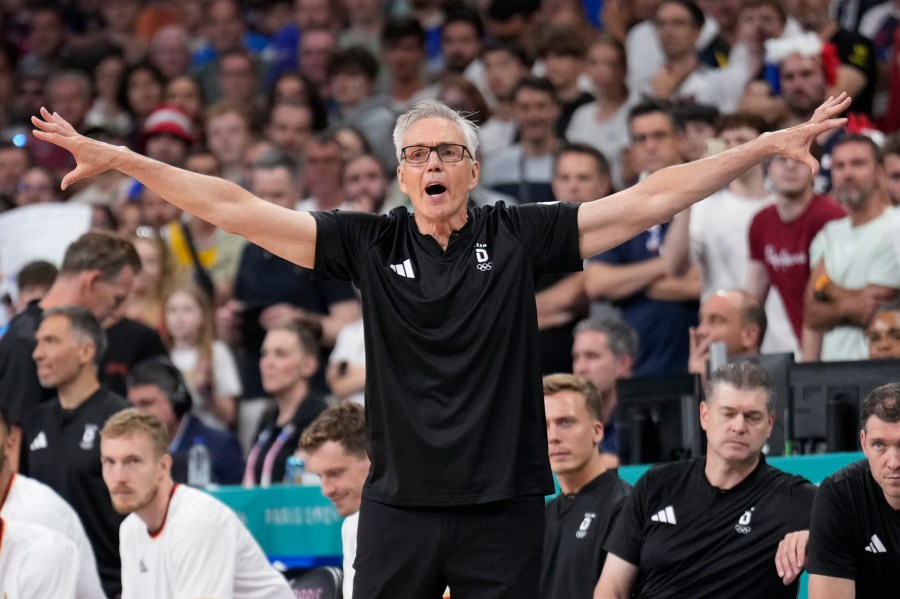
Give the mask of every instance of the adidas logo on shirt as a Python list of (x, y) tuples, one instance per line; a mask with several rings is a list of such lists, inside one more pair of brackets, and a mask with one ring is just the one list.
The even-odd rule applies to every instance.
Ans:
[(651, 521), (669, 524), (673, 525), (677, 524), (677, 522), (673, 507), (674, 506), (668, 506), (651, 516)]
[(865, 547), (865, 551), (871, 553), (888, 553), (884, 545), (876, 535), (872, 535), (871, 539), (871, 543)]
[(395, 273), (406, 278), (415, 279), (415, 274), (412, 268), (411, 261), (410, 259), (406, 259), (403, 263), (399, 264), (391, 264), (390, 267)]
[(148, 569), (142, 559), (140, 560), (139, 561), (139, 572), (142, 573), (147, 573)]
[(48, 444), (47, 439), (45, 434), (42, 430), (34, 439), (30, 445), (29, 448), (30, 451), (35, 451), (41, 449), (47, 448)]

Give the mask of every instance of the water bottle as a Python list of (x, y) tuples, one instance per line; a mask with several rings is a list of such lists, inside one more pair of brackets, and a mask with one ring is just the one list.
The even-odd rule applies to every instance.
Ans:
[(298, 485), (302, 484), (302, 480), (305, 468), (305, 463), (302, 457), (295, 455), (291, 455), (286, 459), (285, 476), (284, 482), (287, 484), (293, 484)]
[(202, 437), (195, 437), (193, 443), (188, 452), (188, 474), (187, 481), (190, 486), (201, 488), (208, 487), (211, 483), (211, 460), (209, 452), (204, 443)]

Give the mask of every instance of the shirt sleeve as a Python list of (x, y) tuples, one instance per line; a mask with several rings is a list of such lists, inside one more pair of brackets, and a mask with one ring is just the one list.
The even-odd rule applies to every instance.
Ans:
[(849, 529), (849, 519), (842, 506), (838, 492), (830, 476), (821, 485), (816, 495), (813, 506), (810, 527), (808, 572), (814, 574), (854, 580), (856, 576), (856, 568), (852, 555), (852, 535)]
[(26, 339), (20, 336), (13, 330), (6, 333), (2, 340), (3, 347), (0, 351), (0, 403), (8, 412), (11, 424), (20, 425), (29, 411), (40, 403), (43, 397), (43, 391), (37, 376), (36, 367), (32, 354), (35, 347), (34, 339)]
[(645, 500), (650, 472), (649, 470), (639, 480), (625, 499), (618, 516), (616, 523), (603, 548), (608, 554), (612, 554), (635, 566), (639, 565), (644, 526), (646, 518), (645, 513)]
[(384, 217), (360, 212), (343, 212), (335, 210), (328, 212), (310, 212), (316, 222), (316, 251), (314, 273), (318, 277), (353, 281), (359, 287), (359, 274), (360, 256), (390, 221), (391, 217)]
[(798, 476), (794, 487), (791, 492), (791, 519), (792, 531), (808, 530), (810, 525), (811, 514), (817, 491), (817, 487), (805, 479)]
[(576, 272), (582, 270), (583, 261), (580, 255), (578, 221), (578, 210), (581, 205), (576, 203), (555, 202), (527, 204), (509, 210), (513, 224), (524, 246), (530, 253), (531, 261), (538, 273), (549, 272)]
[(755, 261), (764, 262), (764, 251), (760, 242), (760, 237), (762, 224), (761, 217), (762, 212), (760, 212), (752, 219), (748, 232), (748, 239), (749, 255), (750, 259)]
[(828, 244), (827, 237), (827, 229), (824, 228), (817, 233), (812, 242), (809, 249), (810, 263), (809, 261), (810, 270), (813, 270), (817, 266), (819, 262), (823, 261), (825, 257), (825, 251)]
[(883, 239), (878, 241), (878, 249), (872, 252), (872, 262), (868, 282), (889, 287), (900, 288), (900, 266), (897, 255), (894, 250), (896, 231), (892, 221), (892, 226), (886, 229)]

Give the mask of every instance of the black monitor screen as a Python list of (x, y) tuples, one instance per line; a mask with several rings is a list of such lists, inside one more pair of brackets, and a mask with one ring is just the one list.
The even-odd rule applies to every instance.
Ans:
[(853, 451), (858, 450), (859, 411), (863, 401), (870, 391), (884, 384), (900, 381), (900, 359), (844, 362), (825, 362), (794, 364), (789, 369), (788, 375), (792, 399), (789, 437), (803, 452), (832, 451)]
[(620, 380), (617, 384), (618, 408), (617, 406), (620, 460), (622, 464), (645, 464), (691, 458), (701, 455), (703, 447), (699, 418), (700, 384), (699, 377), (692, 374), (660, 377), (646, 377)]

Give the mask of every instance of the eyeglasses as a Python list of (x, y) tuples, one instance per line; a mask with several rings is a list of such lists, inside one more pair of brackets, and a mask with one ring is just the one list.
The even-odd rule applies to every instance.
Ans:
[(457, 144), (444, 144), (437, 146), (408, 146), (401, 149), (401, 158), (412, 164), (422, 164), (428, 161), (431, 152), (435, 152), (442, 163), (453, 163), (461, 161), (468, 151), (465, 145)]
[(867, 332), (866, 336), (871, 344), (877, 344), (885, 341), (900, 342), (900, 329), (896, 328), (892, 328), (885, 330), (871, 330)]

